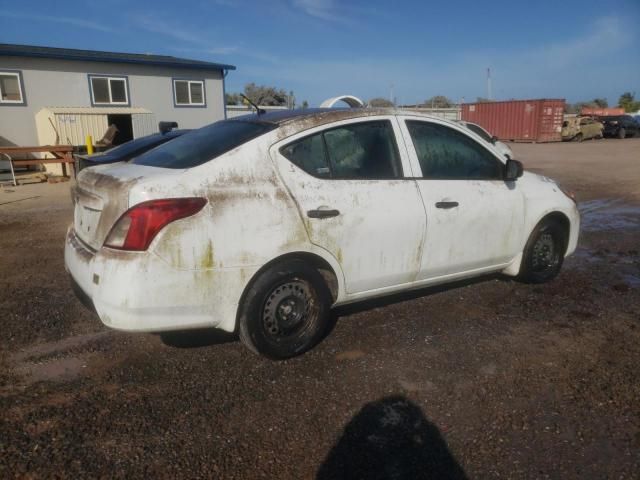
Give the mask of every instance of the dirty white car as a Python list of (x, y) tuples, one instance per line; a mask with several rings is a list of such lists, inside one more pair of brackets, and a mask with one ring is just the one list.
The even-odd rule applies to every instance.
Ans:
[(147, 152), (130, 162), (89, 168), (80, 172), (73, 193), (75, 217), (66, 238), (65, 265), (83, 296), (90, 300), (105, 326), (128, 331), (162, 331), (207, 327), (236, 332), (249, 348), (271, 358), (288, 358), (310, 349), (328, 332), (331, 307), (497, 271), (530, 282), (546, 282), (557, 275), (565, 257), (576, 249), (580, 218), (574, 202), (555, 182), (525, 171), (517, 160), (508, 160), (494, 147), (458, 123), (397, 110), (347, 109), (282, 111), (217, 122)]
[(496, 136), (490, 134), (489, 132), (479, 125), (471, 122), (463, 121), (458, 122), (463, 125), (470, 130), (476, 134), (481, 138), (487, 142), (495, 146), (496, 150), (506, 158), (514, 158), (513, 152), (510, 147), (503, 142), (499, 140)]

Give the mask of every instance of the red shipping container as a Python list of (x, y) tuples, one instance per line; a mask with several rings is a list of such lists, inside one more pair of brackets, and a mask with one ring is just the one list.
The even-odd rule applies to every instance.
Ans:
[(494, 102), (462, 104), (461, 120), (478, 124), (503, 141), (526, 142), (550, 142), (561, 141), (561, 132), (565, 103), (565, 99), (536, 99), (532, 100), (517, 100)]
[(583, 107), (581, 110), (581, 115), (598, 116), (607, 116), (624, 115), (625, 113), (624, 108), (595, 108)]

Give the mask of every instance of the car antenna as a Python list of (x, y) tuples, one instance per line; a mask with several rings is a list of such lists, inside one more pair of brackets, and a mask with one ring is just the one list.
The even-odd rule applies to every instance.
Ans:
[(261, 108), (252, 101), (245, 95), (244, 94), (240, 94), (240, 96), (244, 99), (252, 106), (256, 109), (256, 113), (259, 115), (264, 114), (267, 112), (265, 110)]

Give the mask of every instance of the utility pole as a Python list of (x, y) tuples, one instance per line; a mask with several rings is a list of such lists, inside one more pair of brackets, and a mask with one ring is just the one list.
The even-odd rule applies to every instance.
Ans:
[(394, 85), (395, 84), (391, 83), (390, 88), (390, 94), (389, 101), (393, 104), (395, 105), (394, 94)]
[(492, 100), (492, 93), (491, 78), (491, 74), (489, 66), (487, 69), (487, 96), (488, 100)]

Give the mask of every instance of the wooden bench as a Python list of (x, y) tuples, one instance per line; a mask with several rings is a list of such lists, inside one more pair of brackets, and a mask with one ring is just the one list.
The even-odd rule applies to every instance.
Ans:
[[(10, 146), (0, 146), (0, 156), (5, 156), (9, 159), (14, 186), (17, 185), (14, 169), (17, 166), (41, 165), (43, 164), (58, 163), (62, 165), (63, 176), (67, 176), (66, 164), (73, 164), (75, 173), (75, 161), (73, 157), (73, 146), (69, 145), (51, 145), (49, 146), (34, 146), (30, 147)], [(28, 154), (30, 153), (50, 153), (55, 158), (42, 158), (14, 159), (14, 156)]]

